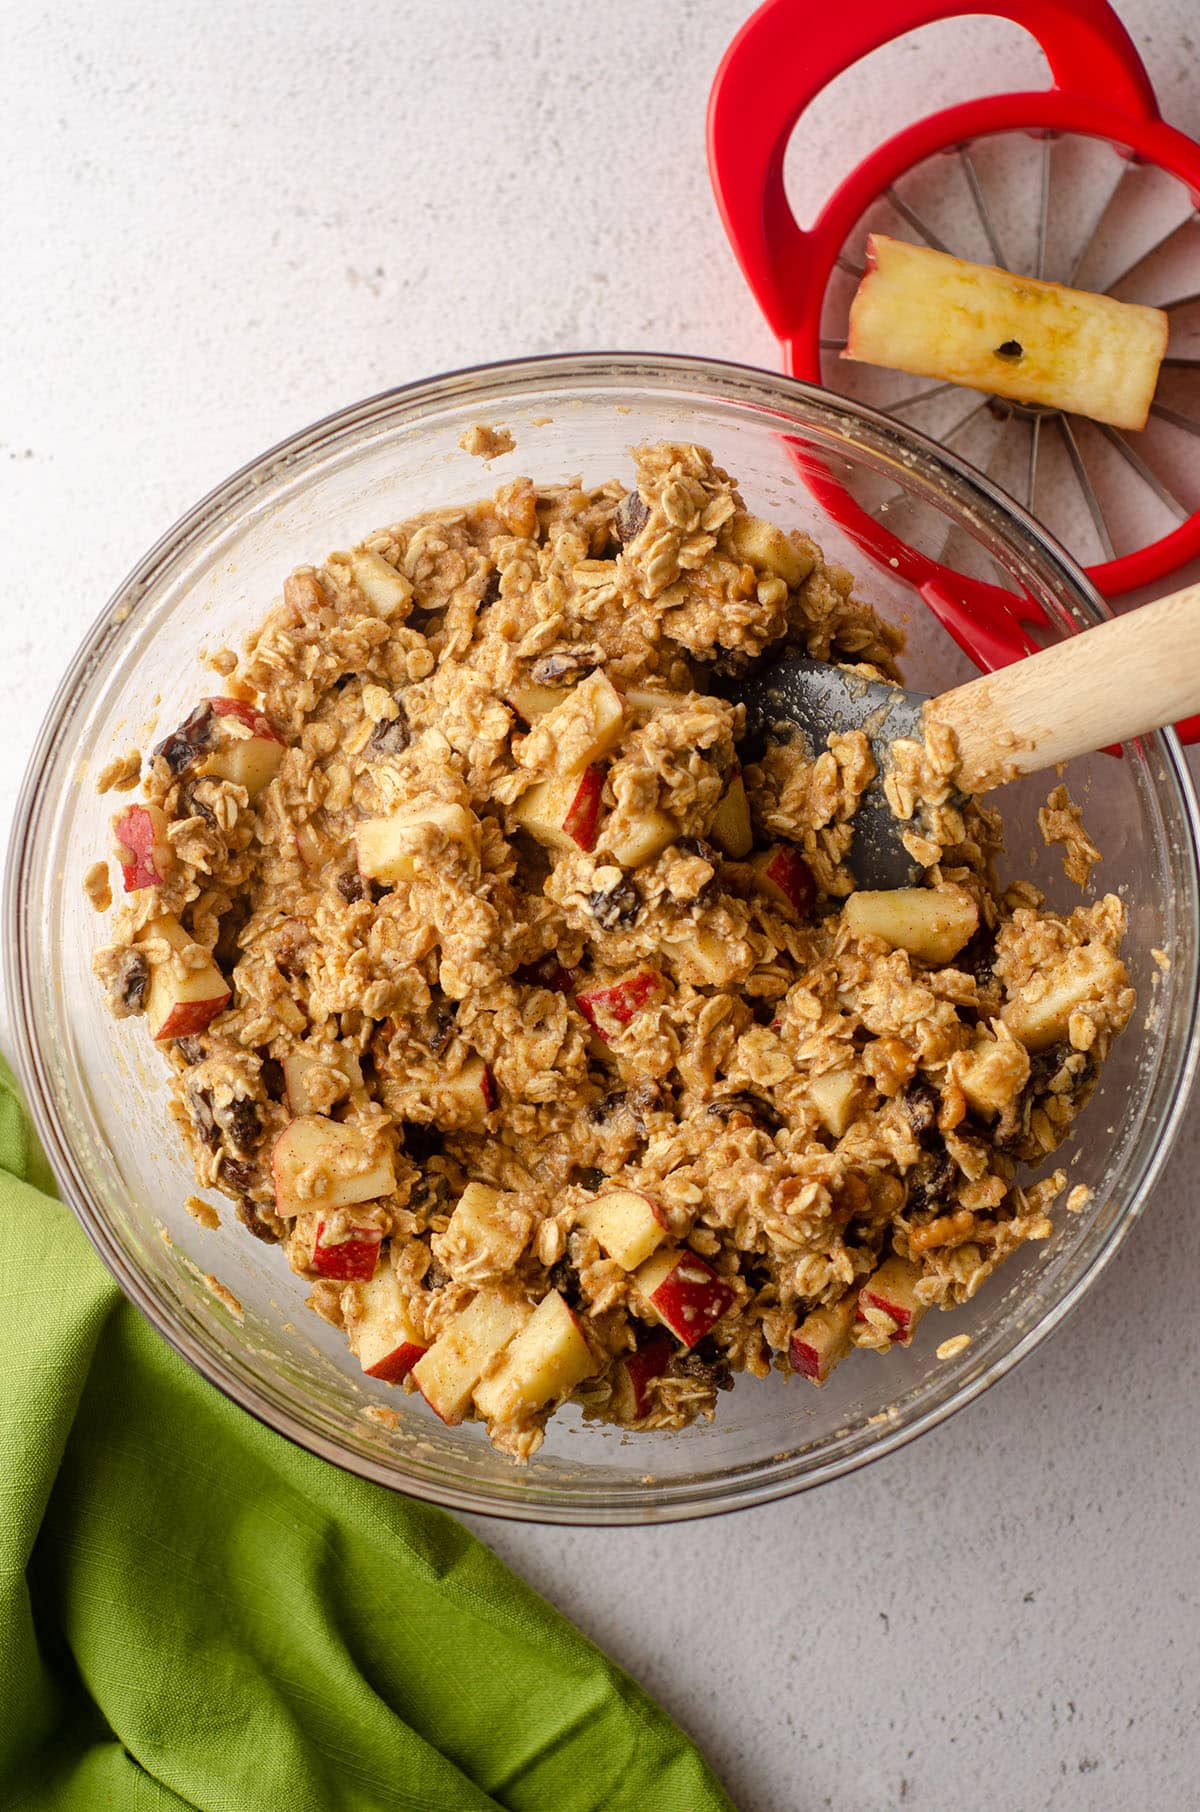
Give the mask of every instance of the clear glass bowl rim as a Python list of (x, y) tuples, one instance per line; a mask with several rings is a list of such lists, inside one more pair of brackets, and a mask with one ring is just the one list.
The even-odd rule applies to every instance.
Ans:
[(1105, 1239), (1045, 1313), (972, 1376), (956, 1379), (954, 1367), (893, 1420), (840, 1441), (834, 1453), (778, 1466), (764, 1462), (712, 1481), (608, 1502), (602, 1487), (562, 1501), (523, 1503), (519, 1496), (493, 1497), (487, 1488), (432, 1486), (407, 1472), (402, 1455), (389, 1467), (352, 1453), (249, 1388), (173, 1319), (126, 1256), (92, 1199), (54, 1112), (46, 1066), (37, 1042), (30, 995), (25, 853), (35, 834), (46, 749), (64, 732), (77, 691), (102, 668), (122, 628), (183, 551), (220, 525), (228, 527), (274, 471), (398, 416), (412, 420), (426, 407), (468, 398), (489, 409), (526, 392), (531, 380), (627, 390), (643, 382), (686, 399), (716, 397), (762, 408), (779, 426), (812, 427), (874, 452), (899, 453), (910, 471), (1036, 552), (1086, 617), (1100, 620), (1112, 613), (1076, 563), (1022, 507), (954, 453), (873, 409), (764, 368), (690, 355), (591, 352), (512, 359), (451, 371), (387, 389), (322, 418), (261, 453), (200, 499), (137, 562), (106, 604), (71, 661), (46, 712), (18, 797), (4, 883), (4, 973), (16, 1040), (16, 1064), (36, 1128), (62, 1192), (91, 1243), (126, 1295), (176, 1351), (238, 1406), (301, 1447), (368, 1480), (456, 1510), (522, 1521), (599, 1526), (687, 1520), (771, 1502), (847, 1474), (933, 1429), (996, 1383), (1062, 1324), (1113, 1257), (1149, 1200), (1182, 1123), (1200, 1056), (1200, 810), (1177, 737), (1169, 731), (1139, 740), (1155, 750), (1185, 834), (1191, 907), (1179, 937), (1187, 968), (1178, 957), (1171, 988), (1186, 990), (1187, 1036), (1167, 1056), (1168, 1075), (1158, 1078), (1163, 1103), (1149, 1157), (1123, 1182), (1126, 1198)]

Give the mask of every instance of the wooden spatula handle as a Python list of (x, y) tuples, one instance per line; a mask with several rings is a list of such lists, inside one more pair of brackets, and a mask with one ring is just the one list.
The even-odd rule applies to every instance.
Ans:
[(981, 792), (1018, 775), (1039, 771), (1080, 755), (1161, 727), (1200, 710), (1200, 585), (1192, 585), (929, 701), (925, 718), (949, 725), (956, 733), (960, 759), (960, 784), (966, 792)]

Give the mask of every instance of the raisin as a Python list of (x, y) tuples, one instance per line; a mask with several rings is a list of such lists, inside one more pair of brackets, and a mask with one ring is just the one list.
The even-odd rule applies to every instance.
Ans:
[(441, 1289), (451, 1282), (451, 1275), (439, 1262), (436, 1258), (431, 1258), (423, 1280), (426, 1289), (432, 1291)]
[(770, 1104), (748, 1093), (740, 1093), (709, 1102), (706, 1113), (715, 1119), (726, 1121), (739, 1114), (745, 1115), (758, 1127), (771, 1133), (777, 1132), (783, 1123), (781, 1116)]
[(212, 740), (213, 713), (210, 705), (204, 701), (152, 752), (163, 758), (172, 774), (178, 775), (195, 762)]
[(394, 719), (378, 722), (367, 744), (368, 751), (380, 757), (400, 753), (409, 747), (411, 739), (408, 722), (402, 702), (397, 698), (398, 714)]
[(930, 1169), (926, 1170), (908, 1185), (906, 1211), (910, 1216), (932, 1209), (939, 1209), (947, 1201), (953, 1188), (957, 1174), (957, 1167), (945, 1148)]
[[(261, 1215), (255, 1203), (247, 1195), (240, 1195), (235, 1206), (238, 1218), (254, 1237), (266, 1243), (279, 1243), (280, 1235)], [(237, 1187), (244, 1187), (240, 1176), (245, 1175), (249, 1184), (255, 1180), (252, 1167), (238, 1164), (231, 1160), (226, 1160), (222, 1168), (222, 1174)]]
[(569, 971), (563, 968), (553, 954), (547, 954), (533, 962), (521, 964), (514, 970), (512, 979), (519, 984), (538, 987), (556, 992), (570, 994), (574, 988), (574, 979)]
[(275, 961), (280, 972), (290, 980), (305, 971), (304, 955), (311, 941), (311, 936), (308, 928), (302, 920), (294, 919), (285, 922), (278, 933), (275, 949)]
[(443, 999), (436, 1003), (433, 1010), (434, 1029), (430, 1034), (428, 1042), (431, 1053), (436, 1057), (442, 1055), (455, 1035), (457, 1007), (455, 1003)]
[(639, 892), (623, 877), (619, 882), (607, 889), (591, 893), (588, 902), (592, 914), (601, 929), (609, 930), (630, 928), (636, 921), (642, 904)]
[(177, 798), (175, 815), (177, 819), (183, 820), (195, 817), (214, 827), (216, 823), (216, 816), (211, 807), (203, 800), (198, 797), (199, 778), (194, 778), (185, 782), (180, 788)]
[(578, 1169), (575, 1179), (579, 1186), (594, 1192), (602, 1188), (606, 1180), (605, 1173), (597, 1167), (586, 1166)]
[(649, 510), (638, 493), (634, 491), (626, 494), (614, 514), (614, 527), (619, 538), (623, 544), (627, 544), (636, 537), (649, 519)]
[(495, 570), (491, 570), (488, 575), (481, 601), (481, 609), (498, 602), (500, 596), (501, 574)]
[(175, 1047), (187, 1065), (191, 1066), (204, 1060), (207, 1054), (206, 1047), (202, 1039), (196, 1036), (184, 1036), (175, 1041)]
[(116, 978), (116, 993), (119, 1003), (130, 1012), (140, 1013), (144, 1011), (149, 990), (150, 974), (149, 966), (144, 956), (135, 950), (128, 950), (122, 956)]
[(671, 1368), (674, 1375), (691, 1378), (706, 1384), (719, 1392), (733, 1388), (733, 1376), (730, 1366), (722, 1359), (705, 1357), (696, 1350), (675, 1359)]
[(590, 1103), (587, 1110), (588, 1119), (592, 1123), (598, 1125), (613, 1117), (626, 1103), (627, 1097), (625, 1091), (614, 1091)]
[(902, 1096), (901, 1103), (915, 1136), (922, 1140), (937, 1126), (937, 1100), (932, 1090), (924, 1082), (918, 1081), (912, 1084)]
[(657, 1084), (650, 1082), (643, 1082), (635, 1086), (627, 1095), (628, 1104), (641, 1130), (645, 1130), (644, 1116), (659, 1106), (663, 1096)]
[(188, 1092), (187, 1099), (190, 1116), (197, 1136), (210, 1150), (216, 1150), (221, 1144), (221, 1134), (215, 1119), (211, 1090), (191, 1088)]
[(558, 685), (565, 680), (574, 681), (585, 667), (594, 667), (596, 663), (593, 650), (581, 652), (559, 650), (541, 657), (531, 665), (531, 678), (535, 684), (550, 687)]
[(261, 1134), (261, 1123), (258, 1109), (252, 1101), (238, 1097), (224, 1107), (215, 1110), (216, 1122), (230, 1145), (242, 1155), (255, 1150)]
[(350, 869), (345, 871), (337, 877), (336, 885), (338, 893), (348, 903), (356, 903), (368, 897), (368, 884), (356, 869)]

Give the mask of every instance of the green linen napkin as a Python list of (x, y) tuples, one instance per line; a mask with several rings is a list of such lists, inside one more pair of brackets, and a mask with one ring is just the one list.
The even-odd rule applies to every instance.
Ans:
[(8, 1072), (0, 1061), (0, 1807), (31, 1812), (160, 1812), (185, 1806), (211, 1812), (474, 1812), (733, 1812), (695, 1748), (639, 1687), (449, 1516), (346, 1475), (260, 1426), (192, 1372), (122, 1296), (67, 1209), (49, 1196), (53, 1183)]

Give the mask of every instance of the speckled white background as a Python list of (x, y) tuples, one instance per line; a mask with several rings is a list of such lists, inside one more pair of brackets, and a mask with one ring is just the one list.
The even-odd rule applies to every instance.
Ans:
[[(268, 443), (354, 397), (433, 370), (505, 355), (606, 346), (686, 350), (772, 364), (775, 350), (732, 263), (710, 200), (702, 143), (706, 89), (746, 0), (259, 0), (256, 5), (71, 0), (49, 7), (9, 2), (0, 117), (5, 273), (0, 289), (0, 464), (4, 533), (0, 591), (0, 819), (5, 827), (37, 718), (68, 653), (131, 561), (198, 495)], [(699, 1739), (743, 1812), (1141, 1809), (1186, 1812), (1200, 1804), (1200, 1605), (1197, 1285), (1200, 1281), (1200, 1140), (1193, 1131), (1124, 1252), (1065, 1330), (986, 1399), (915, 1447), (817, 1494), (740, 1517), (679, 1528), (591, 1533), (480, 1523), (480, 1534), (644, 1681)], [(1038, 59), (1017, 29), (972, 19), (855, 72), (814, 121), (798, 181), (842, 170), (915, 106), (1038, 81)], [(1174, 123), (1200, 131), (1196, 0), (1124, 0), (1123, 10)]]

